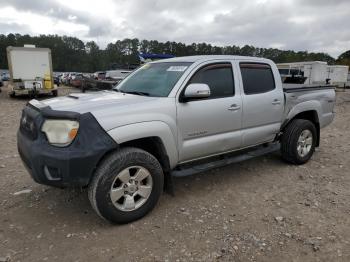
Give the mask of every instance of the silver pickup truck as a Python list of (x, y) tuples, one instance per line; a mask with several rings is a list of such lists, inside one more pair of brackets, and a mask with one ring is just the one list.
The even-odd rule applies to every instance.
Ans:
[(78, 93), (42, 101), (31, 100), (23, 110), (18, 136), (18, 149), (24, 164), (35, 181), (42, 184), (60, 187), (73, 186), (88, 187), (88, 195), (93, 208), (102, 217), (114, 223), (125, 223), (141, 218), (155, 206), (164, 188), (173, 174), (192, 169), (197, 165), (216, 166), (209, 163), (229, 163), (230, 156), (263, 145), (280, 144), (282, 158), (292, 164), (303, 164), (309, 160), (320, 142), (320, 129), (331, 123), (334, 117), (335, 93), (334, 88), (329, 86), (308, 86), (283, 88), (278, 70), (272, 60), (250, 57), (228, 56), (194, 56), (174, 58), (146, 64), (124, 79), (114, 90), (83, 94)]

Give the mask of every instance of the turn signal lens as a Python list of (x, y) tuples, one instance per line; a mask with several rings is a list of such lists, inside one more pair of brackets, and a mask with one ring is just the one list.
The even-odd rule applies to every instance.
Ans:
[(71, 140), (73, 140), (76, 136), (78, 132), (78, 128), (75, 128), (71, 129), (68, 135)]

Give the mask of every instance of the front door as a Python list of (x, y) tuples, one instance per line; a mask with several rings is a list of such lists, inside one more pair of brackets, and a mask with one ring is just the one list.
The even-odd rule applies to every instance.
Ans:
[(192, 101), (183, 102), (177, 102), (177, 120), (178, 130), (179, 158), (181, 162), (185, 162), (207, 156), (229, 151), (240, 147), (241, 143), (241, 126), (242, 104), (240, 92), (238, 86), (235, 81), (231, 62), (220, 62), (207, 64), (199, 68), (192, 76), (186, 85), (193, 83), (204, 83), (208, 85), (212, 93), (209, 98)]

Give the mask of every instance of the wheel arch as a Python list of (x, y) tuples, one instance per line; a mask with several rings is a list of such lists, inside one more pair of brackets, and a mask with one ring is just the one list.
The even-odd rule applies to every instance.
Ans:
[(170, 172), (170, 165), (169, 156), (168, 156), (164, 145), (161, 139), (161, 138), (154, 136), (150, 137), (145, 137), (133, 140), (128, 141), (121, 144), (120, 143), (120, 147), (132, 147), (141, 149), (149, 153), (155, 157), (159, 162), (163, 168), (163, 172), (166, 173)]
[(178, 161), (178, 156), (177, 147), (175, 141), (175, 137), (172, 132), (170, 128), (166, 123), (159, 121), (152, 121), (150, 122), (144, 122), (132, 124), (116, 128), (109, 131), (108, 130), (108, 134), (116, 141), (119, 146), (124, 147), (128, 146), (142, 149), (150, 153), (155, 156), (162, 165), (164, 171), (168, 171), (176, 165)]
[(317, 110), (305, 110), (307, 111), (303, 111), (296, 114), (291, 118), (286, 120), (282, 126), (281, 128), (282, 134), (286, 128), (293, 120), (297, 119), (301, 119), (308, 120), (314, 124), (316, 128), (317, 134), (316, 142), (316, 146), (317, 148), (320, 144), (320, 123), (318, 114)]

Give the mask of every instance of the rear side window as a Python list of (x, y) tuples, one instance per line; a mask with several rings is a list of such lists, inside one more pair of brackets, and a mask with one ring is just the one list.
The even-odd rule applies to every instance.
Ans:
[(208, 85), (210, 89), (211, 93), (210, 98), (219, 98), (233, 96), (234, 94), (234, 83), (232, 67), (231, 63), (221, 63), (219, 64), (214, 64), (208, 65), (200, 69), (193, 75), (189, 83), (203, 83)]
[(266, 64), (250, 63), (240, 63), (240, 67), (242, 76), (244, 93), (247, 95), (263, 93), (268, 92), (275, 89), (275, 83), (273, 73), (270, 66)]

